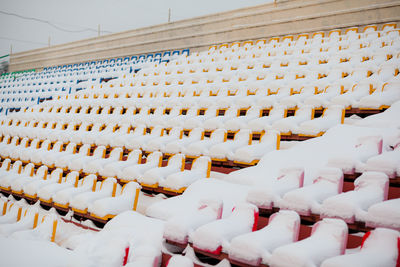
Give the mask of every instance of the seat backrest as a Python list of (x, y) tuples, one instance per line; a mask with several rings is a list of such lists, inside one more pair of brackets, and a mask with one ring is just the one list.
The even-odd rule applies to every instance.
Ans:
[(20, 173), (22, 168), (22, 162), (20, 161), (15, 161), (13, 165), (12, 166), (11, 171), (18, 173)]
[(91, 145), (87, 144), (83, 144), (79, 149), (79, 150), (78, 154), (83, 155), (89, 155)]
[(385, 173), (379, 172), (365, 172), (354, 181), (355, 189), (353, 190), (357, 191), (365, 188), (369, 188), (370, 187), (374, 189), (381, 190), (383, 194), (382, 193), (383, 198), (382, 201), (387, 200), (388, 195), (389, 183), (389, 178)]
[(36, 177), (40, 179), (46, 180), (47, 178), (48, 171), (48, 167), (44, 165), (40, 166), (36, 171), (35, 176)]
[(79, 179), (79, 172), (75, 171), (71, 171), (71, 172), (67, 174), (63, 181), (64, 183), (72, 185), (76, 187), (78, 183)]
[(111, 177), (109, 177), (107, 178), (101, 182), (101, 184), (99, 190), (105, 192), (110, 192), (112, 196), (115, 196), (117, 190), (117, 186), (119, 185), (116, 179)]
[(106, 157), (105, 156), (106, 151), (106, 147), (104, 146), (99, 146), (94, 150), (93, 157), (102, 158)]
[(0, 169), (3, 171), (8, 171), (10, 169), (11, 161), (8, 157), (7, 159), (6, 159), (3, 161)]
[(25, 166), (23, 171), (22, 174), (28, 176), (33, 176), (34, 170), (34, 164), (32, 163), (30, 163)]
[(226, 141), (227, 136), (227, 132), (226, 129), (216, 129), (218, 130), (214, 130), (211, 134), (210, 139), (217, 140), (221, 141), (222, 142)]
[(113, 149), (110, 154), (109, 158), (112, 159), (118, 160), (122, 160), (123, 153), (123, 149), (119, 147), (117, 147)]
[(284, 228), (291, 230), (289, 231), (293, 231), (293, 237), (292, 241), (294, 242), (298, 241), (299, 234), (300, 230), (300, 217), (297, 212), (289, 210), (280, 210), (280, 211), (273, 214), (269, 217), (268, 226), (266, 227), (271, 227), (276, 226), (281, 228), (282, 227), (286, 227)]
[(162, 153), (158, 151), (156, 151), (151, 153), (147, 156), (146, 161), (146, 163), (150, 163), (151, 162), (156, 164), (157, 165), (161, 165), (162, 161)]
[(337, 192), (339, 195), (342, 191), (343, 187), (343, 173), (341, 169), (337, 168), (326, 167), (324, 168), (319, 170), (318, 174), (316, 179), (314, 179), (313, 184), (316, 184), (323, 181), (327, 181), (329, 182), (337, 185)]
[(339, 219), (324, 218), (323, 220), (319, 221), (313, 225), (312, 230), (311, 237), (317, 238), (323, 240), (325, 237), (330, 239), (335, 240), (339, 243), (341, 250), (341, 254), (344, 254), (346, 248), (348, 232), (348, 228), (346, 223), (343, 220)]
[(96, 187), (97, 177), (97, 176), (93, 174), (90, 174), (86, 176), (81, 180), (80, 179), (79, 187), (90, 188), (94, 191)]
[(138, 149), (132, 151), (128, 154), (127, 161), (131, 161), (141, 163), (142, 155), (142, 151)]
[(168, 166), (176, 166), (181, 168), (181, 171), (183, 171), (185, 166), (185, 155), (180, 153), (172, 156), (168, 159)]
[(50, 177), (47, 178), (47, 180), (55, 181), (57, 182), (61, 182), (63, 173), (63, 170), (61, 168), (58, 168), (54, 169), (51, 173)]
[(200, 171), (204, 171), (206, 175), (207, 179), (210, 175), (211, 169), (211, 161), (210, 157), (206, 156), (201, 156), (197, 158), (192, 162), (191, 170)]
[(249, 142), (251, 133), (251, 130), (247, 129), (240, 129), (242, 130), (238, 130), (240, 131), (236, 133), (234, 137), (234, 141), (241, 142)]

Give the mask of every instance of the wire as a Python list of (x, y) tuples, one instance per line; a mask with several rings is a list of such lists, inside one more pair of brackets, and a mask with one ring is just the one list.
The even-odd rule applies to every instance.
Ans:
[(1, 37), (0, 35), (0, 39), (13, 41), (22, 42), (34, 44), (45, 45), (47, 45), (47, 43), (44, 43), (32, 41), (17, 39), (9, 38), (5, 37)]
[[(35, 21), (47, 24), (61, 31), (73, 33), (83, 32), (87, 31), (98, 32), (98, 30), (91, 28), (85, 28), (81, 30), (71, 30), (63, 28), (49, 21), (41, 19), (30, 17), (25, 16), (14, 13), (3, 11), (0, 10), (0, 13), (7, 15), (14, 16), (23, 19)], [(102, 30), (101, 31), (102, 32), (107, 33), (111, 33), (113, 32)]]

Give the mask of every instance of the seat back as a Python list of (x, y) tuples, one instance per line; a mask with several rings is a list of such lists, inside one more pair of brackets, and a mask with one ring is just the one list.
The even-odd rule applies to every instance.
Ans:
[(211, 177), (210, 176), (211, 168), (211, 161), (210, 157), (206, 156), (201, 156), (197, 158), (192, 162), (191, 170), (200, 171), (204, 172), (205, 173), (207, 178)]
[(185, 155), (183, 154), (176, 154), (172, 156), (168, 159), (168, 166), (174, 166), (179, 167), (183, 172), (185, 165)]
[(63, 180), (63, 183), (69, 184), (75, 186), (73, 187), (77, 187), (79, 179), (79, 172), (75, 171), (71, 171), (71, 172), (67, 174)]
[(141, 163), (142, 155), (142, 151), (138, 149), (132, 151), (128, 154), (127, 161), (137, 162), (139, 164)]
[(162, 162), (162, 153), (158, 151), (156, 151), (151, 153), (147, 156), (146, 160), (146, 164), (149, 163), (154, 163), (156, 165), (161, 166)]

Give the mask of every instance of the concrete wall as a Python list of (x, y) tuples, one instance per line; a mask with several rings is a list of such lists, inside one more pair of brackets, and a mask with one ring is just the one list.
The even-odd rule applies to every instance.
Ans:
[(188, 48), (192, 51), (206, 50), (210, 45), (244, 40), (265, 38), (306, 32), (327, 31), (336, 28), (343, 28), (355, 26), (362, 27), (369, 24), (381, 24), (389, 22), (400, 22), (400, 0), (280, 0), (277, 4), (272, 3), (226, 12), (143, 28), (78, 41), (14, 54), (10, 55), (10, 71), (24, 70), (33, 68), (38, 69), (48, 66), (76, 63), (94, 60), (126, 56)]

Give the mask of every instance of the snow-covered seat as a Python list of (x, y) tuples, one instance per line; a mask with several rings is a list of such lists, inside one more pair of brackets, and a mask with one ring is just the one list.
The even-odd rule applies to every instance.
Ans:
[(254, 164), (258, 162), (264, 155), (272, 151), (279, 149), (280, 143), (280, 136), (278, 132), (271, 130), (261, 136), (260, 142), (251, 141), (251, 143), (247, 145), (241, 147), (236, 150), (233, 155), (232, 159), (235, 163), (248, 164)]
[(6, 237), (11, 235), (11, 234), (15, 232), (34, 228), (37, 226), (39, 217), (39, 211), (37, 207), (35, 206), (29, 206), (31, 207), (26, 208), (20, 218), (21, 219), (16, 222), (6, 223), (1, 224), (0, 227), (0, 236)]
[(164, 190), (168, 191), (181, 193), (191, 184), (199, 179), (206, 178), (210, 177), (211, 165), (211, 159), (206, 156), (202, 156), (193, 160), (192, 165), (190, 170), (184, 170), (179, 172), (173, 173), (167, 176), (166, 176), (165, 180), (159, 182), (159, 186), (162, 186)]
[(120, 161), (122, 160), (123, 152), (122, 148), (118, 147), (116, 147), (110, 152), (109, 157), (105, 158), (101, 158), (90, 160), (92, 161), (87, 162), (87, 164), (83, 165), (82, 171), (85, 173), (92, 173), (97, 174), (101, 172), (104, 166), (105, 166), (114, 162)]
[(30, 146), (20, 150), (17, 151), (19, 151), (18, 156), (19, 159), (25, 163), (28, 163), (30, 159), (32, 153), (34, 153), (39, 148), (40, 140), (38, 139), (33, 139), (31, 142)]
[(93, 155), (89, 155), (73, 159), (68, 163), (68, 168), (71, 170), (78, 171), (82, 171), (89, 162), (100, 159), (104, 159), (105, 158), (106, 148), (105, 146), (99, 146), (94, 150)]
[[(185, 115), (181, 114), (173, 118), (168, 119), (164, 124), (165, 127), (179, 127), (177, 126), (183, 127), (186, 120), (187, 120), (196, 116), (197, 116), (199, 108), (195, 105), (187, 109)], [(185, 99), (186, 102), (186, 96), (184, 99)]]
[(32, 179), (32, 181), (23, 185), (23, 192), (24, 196), (32, 199), (36, 199), (38, 191), (43, 187), (50, 184), (59, 183), (62, 178), (63, 173), (63, 169), (57, 168), (52, 171), (50, 175), (43, 177), (45, 179)]
[(202, 127), (203, 123), (207, 120), (211, 118), (213, 118), (217, 116), (217, 108), (214, 106), (207, 108), (204, 113), (204, 115), (199, 115), (189, 118), (188, 119), (184, 121), (183, 126), (184, 129), (192, 129), (198, 127)]
[(279, 106), (274, 106), (270, 111), (268, 116), (265, 116), (254, 119), (248, 122), (247, 127), (253, 131), (251, 132), (261, 132), (267, 130), (267, 127), (271, 125), (274, 122), (285, 117), (286, 115), (286, 111), (283, 107)]
[(330, 128), (336, 125), (344, 122), (345, 110), (342, 106), (332, 105), (324, 110), (322, 117), (317, 118), (303, 122), (296, 128), (295, 133), (300, 134), (298, 135), (317, 136), (321, 135), (325, 132)]
[(150, 169), (158, 167), (161, 167), (162, 161), (162, 153), (158, 151), (157, 151), (150, 153), (146, 158), (146, 163), (142, 164), (129, 165), (123, 169), (122, 169), (118, 172), (117, 177), (123, 182), (127, 182), (135, 180), (142, 176), (144, 172), (145, 172)]
[(66, 147), (64, 151), (50, 151), (42, 156), (41, 162), (46, 165), (52, 168), (55, 166), (55, 162), (60, 158), (67, 155), (71, 155), (75, 152), (76, 148), (76, 144), (71, 142)]
[(225, 112), (223, 116), (218, 115), (215, 117), (210, 118), (204, 121), (203, 125), (201, 126), (206, 130), (214, 130), (219, 128), (223, 125), (225, 121), (229, 120), (235, 117), (237, 117), (238, 113), (238, 109), (236, 107), (232, 106), (231, 105)]
[(354, 221), (360, 221), (365, 212), (372, 205), (387, 200), (389, 184), (388, 178), (386, 174), (377, 172), (365, 172), (354, 181), (355, 187), (354, 191), (350, 191), (334, 196), (328, 198), (324, 200), (320, 209), (320, 215), (323, 217), (329, 217), (340, 218), (349, 223), (354, 223)]
[(313, 228), (311, 236), (307, 238), (297, 242), (282, 246), (274, 250), (270, 259), (270, 266), (319, 266), (325, 259), (344, 254), (346, 247), (348, 232), (347, 224), (343, 221), (338, 219), (328, 219), (326, 218), (313, 225)]
[[(105, 130), (101, 131), (101, 132), (96, 138), (94, 142), (95, 144), (100, 145), (106, 146), (110, 146), (113, 144), (113, 140), (114, 138), (118, 138), (120, 135), (124, 135), (128, 133), (130, 131), (131, 125), (126, 123), (125, 123), (118, 126), (118, 129), (115, 129), (116, 127), (113, 128), (114, 132), (110, 130), (106, 132)], [(114, 125), (117, 123), (113, 124)]]
[(42, 155), (50, 151), (51, 144), (50, 140), (46, 140), (42, 142), (40, 148), (36, 149), (35, 151), (31, 151), (29, 159), (29, 161), (34, 163), (39, 164), (41, 160)]
[(381, 266), (396, 266), (400, 256), (398, 252), (399, 232), (390, 229), (378, 228), (369, 232), (364, 235), (362, 244), (359, 250), (355, 251), (356, 252), (330, 258), (321, 263), (321, 267), (339, 267), (362, 266), (368, 267)]
[(140, 124), (135, 126), (133, 130), (131, 128), (127, 133), (115, 136), (114, 138), (110, 140), (110, 145), (114, 147), (125, 147), (129, 149), (134, 149), (129, 145), (130, 140), (132, 140), (138, 137), (144, 136), (146, 131), (146, 127), (144, 124)]
[(4, 174), (6, 174), (9, 170), (11, 166), (11, 161), (8, 157), (7, 159), (4, 159), (1, 164), (0, 171), (0, 177)]
[(209, 253), (218, 255), (222, 252), (226, 252), (229, 250), (230, 242), (233, 238), (242, 234), (248, 233), (256, 230), (258, 217), (258, 208), (252, 204), (246, 203), (239, 203), (228, 217), (217, 220), (201, 226), (194, 231), (192, 235), (193, 247), (199, 250), (205, 251)]
[(110, 219), (121, 213), (125, 211), (132, 210), (136, 211), (140, 191), (141, 187), (138, 183), (131, 181), (123, 186), (120, 192), (114, 196), (99, 199), (90, 204), (88, 208), (88, 211), (92, 217), (99, 218), (106, 220)]
[(236, 150), (249, 144), (251, 137), (251, 131), (248, 129), (242, 129), (235, 133), (234, 138), (233, 140), (226, 140), (225, 142), (221, 143), (211, 146), (209, 150), (207, 155), (211, 157), (213, 161), (214, 160), (224, 161), (225, 160), (233, 160), (233, 156)]
[(400, 86), (400, 82), (396, 81), (392, 82), (390, 81), (383, 85), (382, 89), (376, 90), (370, 95), (365, 96), (359, 100), (358, 107), (361, 109), (378, 109), (387, 108), (400, 99), (400, 91), (398, 90)]
[(381, 227), (390, 228), (395, 230), (400, 231), (400, 212), (399, 208), (400, 202), (400, 198), (396, 198), (378, 203), (373, 205), (368, 209), (367, 214), (365, 214), (363, 219), (366, 223), (366, 226), (373, 227)]
[(272, 124), (269, 128), (277, 131), (283, 134), (289, 135), (293, 132), (295, 132), (298, 127), (298, 125), (302, 123), (303, 122), (311, 120), (314, 118), (314, 109), (311, 107), (313, 106), (305, 105), (296, 109), (294, 116), (283, 118), (272, 123)]
[(340, 95), (333, 97), (330, 101), (331, 105), (332, 104), (340, 105), (346, 108), (352, 108), (352, 107), (356, 108), (358, 105), (358, 103), (362, 97), (369, 95), (371, 89), (371, 85), (370, 82), (360, 82), (352, 87), (352, 89), (347, 91)]
[(11, 185), (13, 182), (21, 177), (28, 176), (28, 177), (32, 177), (34, 172), (34, 164), (30, 163), (26, 165), (25, 166), (21, 172), (19, 173), (12, 172), (5, 176), (2, 176), (0, 180), (0, 188), (5, 191), (11, 191)]
[(215, 199), (210, 198), (199, 201), (198, 209), (188, 210), (181, 214), (172, 217), (167, 220), (165, 224), (164, 231), (164, 238), (184, 245), (191, 241), (191, 236), (196, 229), (201, 226), (216, 220), (221, 219), (222, 215), (223, 204), (221, 200)]
[(152, 128), (150, 133), (149, 134), (145, 134), (141, 136), (137, 136), (133, 138), (127, 140), (127, 142), (125, 145), (126, 148), (131, 149), (142, 149), (145, 144), (146, 143), (153, 139), (158, 138), (161, 136), (162, 136), (163, 130), (164, 129), (160, 126), (154, 126), (156, 127)]
[(279, 176), (275, 179), (270, 181), (262, 188), (253, 189), (249, 191), (246, 200), (261, 209), (267, 209), (271, 210), (275, 206), (277, 206), (282, 197), (285, 193), (295, 189), (303, 187), (304, 179), (304, 169), (295, 167), (289, 168), (280, 169)]
[(146, 151), (151, 152), (158, 151), (162, 151), (166, 144), (180, 139), (182, 135), (182, 131), (183, 131), (182, 127), (173, 127), (169, 132), (167, 135), (163, 135), (159, 137), (153, 139), (149, 141), (141, 147)]
[(23, 186), (28, 183), (29, 183), (35, 179), (41, 180), (46, 179), (48, 171), (48, 167), (44, 165), (41, 165), (36, 171), (36, 173), (31, 176), (29, 175), (22, 175), (16, 179), (14, 179), (11, 183), (11, 190), (13, 194), (17, 194), (22, 195), (23, 193)]
[(38, 225), (33, 229), (24, 230), (15, 232), (10, 235), (10, 238), (14, 239), (27, 240), (37, 240), (54, 242), (56, 237), (57, 230), (57, 226), (59, 222), (56, 214), (49, 213), (38, 219)]
[(210, 137), (206, 139), (206, 137), (202, 140), (188, 144), (188, 145), (182, 152), (186, 155), (193, 156), (195, 157), (203, 155), (207, 155), (210, 147), (216, 144), (225, 142), (227, 137), (227, 131), (224, 129), (217, 129), (212, 132)]
[(63, 208), (67, 208), (69, 207), (69, 203), (73, 197), (81, 193), (90, 191), (94, 191), (96, 187), (97, 178), (96, 175), (91, 174), (84, 177), (84, 178), (80, 180), (76, 187), (68, 187), (56, 192), (52, 197), (54, 206)]
[(37, 195), (40, 201), (40, 202), (51, 203), (52, 203), (52, 198), (57, 192), (66, 188), (73, 187), (77, 187), (79, 179), (79, 173), (75, 171), (71, 171), (73, 172), (68, 173), (65, 177), (60, 180), (60, 183), (53, 183), (49, 185), (44, 186), (38, 191)]
[(60, 152), (62, 151), (63, 146), (63, 142), (61, 141), (56, 141), (53, 146), (50, 150), (46, 151), (44, 151), (38, 155), (35, 161), (33, 161), (37, 164), (47, 164), (47, 158), (56, 156)]
[(385, 172), (390, 178), (394, 178), (400, 175), (398, 172), (398, 167), (400, 164), (400, 146), (396, 146), (394, 150), (382, 153), (382, 154), (371, 157), (363, 164), (359, 164), (356, 168), (356, 172), (372, 171)]
[(281, 246), (298, 241), (300, 226), (300, 217), (296, 212), (283, 210), (273, 214), (269, 218), (268, 225), (260, 230), (238, 236), (232, 239), (229, 249), (229, 259), (253, 266), (258, 266), (261, 264), (268, 264), (273, 250)]
[(0, 216), (0, 224), (13, 223), (18, 222), (21, 217), (22, 212), (25, 207), (26, 209), (27, 203), (25, 200), (20, 200), (22, 201), (12, 202), (7, 203), (6, 212), (3, 216)]
[(303, 104), (304, 104), (304, 100), (314, 95), (316, 90), (315, 91), (315, 86), (310, 85), (306, 85), (302, 87), (297, 91), (292, 90), (292, 91), (291, 95), (283, 98), (279, 101), (279, 105), (283, 106), (287, 109), (291, 108), (295, 108)]
[(92, 192), (84, 192), (79, 194), (75, 196), (70, 200), (69, 205), (73, 211), (78, 213), (85, 214), (88, 212), (88, 208), (90, 204), (99, 199), (107, 197), (115, 196), (117, 190), (120, 186), (115, 178), (108, 178), (101, 182), (96, 191)]
[(229, 131), (238, 131), (238, 130), (247, 128), (247, 125), (249, 121), (256, 119), (260, 117), (262, 112), (262, 108), (258, 106), (254, 105), (256, 106), (252, 106), (245, 112), (247, 113), (243, 116), (238, 116), (230, 119), (225, 122), (221, 128), (227, 129)]
[(203, 128), (195, 128), (190, 130), (188, 136), (182, 134), (182, 138), (177, 140), (166, 143), (165, 146), (161, 147), (160, 151), (167, 154), (175, 154), (182, 153), (185, 147), (186, 146), (191, 143), (201, 140), (203, 136), (204, 130)]
[(340, 157), (329, 158), (327, 166), (334, 167), (342, 169), (344, 174), (354, 174), (357, 166), (361, 163), (365, 163), (370, 157), (376, 156), (382, 153), (383, 147), (383, 141), (382, 136), (365, 136), (358, 139), (356, 144), (354, 153), (349, 153), (345, 155), (341, 155)]
[(58, 167), (63, 168), (66, 170), (68, 169), (68, 166), (71, 161), (82, 157), (86, 157), (90, 152), (90, 145), (88, 144), (83, 144), (79, 149), (77, 153), (71, 153), (74, 152), (70, 150), (67, 152), (66, 150), (65, 153), (61, 156), (54, 160), (54, 166)]
[(7, 191), (9, 185), (7, 185), (3, 188), (1, 185), (2, 184), (1, 182), (4, 178), (4, 180), (8, 180), (8, 176), (16, 176), (20, 174), (22, 170), (22, 162), (20, 161), (15, 161), (12, 165), (9, 170), (5, 171), (3, 171), (0, 173), (0, 188)]
[(167, 176), (173, 173), (179, 172), (184, 170), (185, 164), (185, 154), (177, 154), (172, 156), (168, 160), (168, 164), (164, 167), (156, 167), (145, 171), (142, 175), (137, 177), (137, 181), (143, 186), (157, 188), (160, 182), (164, 181)]
[(98, 173), (102, 176), (105, 177), (115, 177), (119, 178), (121, 177), (117, 177), (118, 173), (126, 167), (134, 165), (139, 164), (141, 163), (142, 155), (142, 151), (140, 150), (134, 150), (130, 152), (129, 153), (126, 159), (127, 160), (122, 161), (122, 160), (118, 161), (114, 161), (110, 163), (104, 164), (104, 166), (100, 169)]
[(326, 167), (326, 168), (320, 170), (318, 174), (317, 178), (315, 178), (312, 184), (290, 191), (285, 194), (282, 199), (278, 204), (280, 208), (285, 209), (295, 210), (301, 215), (309, 216), (313, 213), (315, 214), (319, 214), (319, 209), (322, 202), (329, 197), (342, 193), (343, 183), (343, 174), (341, 170), (336, 168), (330, 168)]

